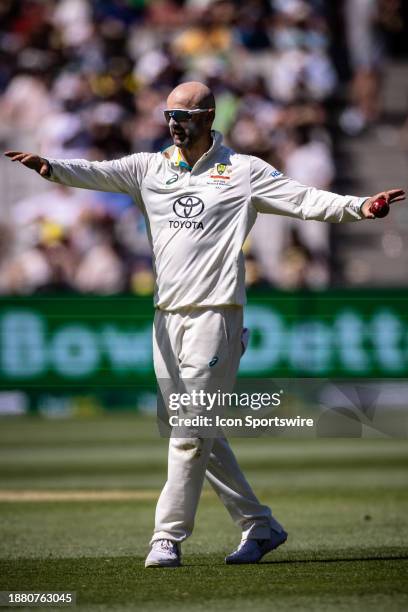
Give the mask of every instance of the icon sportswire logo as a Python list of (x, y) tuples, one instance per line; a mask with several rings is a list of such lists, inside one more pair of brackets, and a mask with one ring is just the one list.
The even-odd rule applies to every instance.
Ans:
[(195, 196), (183, 196), (175, 200), (173, 204), (173, 209), (176, 215), (181, 218), (186, 219), (191, 219), (196, 217), (202, 213), (204, 209), (204, 205), (203, 201), (199, 198)]

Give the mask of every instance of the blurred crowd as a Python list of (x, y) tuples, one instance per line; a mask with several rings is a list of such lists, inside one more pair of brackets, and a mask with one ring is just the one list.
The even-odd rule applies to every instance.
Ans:
[[(339, 130), (349, 135), (359, 134), (378, 119), (381, 110), (378, 86), (385, 54), (385, 36), (400, 28), (399, 1), (363, 0), (247, 0), (2, 0), (0, 7), (0, 140), (4, 148), (35, 151), (49, 158), (113, 159), (137, 151), (156, 151), (171, 143), (162, 111), (169, 91), (183, 80), (199, 80), (208, 84), (216, 94), (217, 108), (215, 128), (222, 132), (227, 143), (240, 152), (257, 155), (303, 183), (329, 190), (337, 176), (333, 156), (333, 136)], [(110, 293), (129, 291), (142, 295), (152, 293), (153, 283), (150, 253), (143, 218), (127, 196), (74, 190), (38, 180), (34, 194), (31, 182), (20, 201), (12, 207), (11, 218), (0, 223), (0, 293), (23, 294), (56, 290)], [(259, 219), (246, 245), (248, 287), (319, 288), (330, 283), (328, 225), (314, 222), (302, 223), (287, 218), (266, 215)], [(24, 182), (27, 170), (20, 169), (19, 180)]]

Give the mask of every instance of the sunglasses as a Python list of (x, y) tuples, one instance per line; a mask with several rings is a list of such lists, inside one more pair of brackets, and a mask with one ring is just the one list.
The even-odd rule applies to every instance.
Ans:
[(214, 108), (210, 108), (208, 109), (182, 110), (180, 109), (168, 109), (164, 110), (164, 115), (167, 122), (169, 123), (170, 119), (174, 119), (177, 123), (190, 121), (194, 115), (202, 113), (206, 113), (214, 110)]

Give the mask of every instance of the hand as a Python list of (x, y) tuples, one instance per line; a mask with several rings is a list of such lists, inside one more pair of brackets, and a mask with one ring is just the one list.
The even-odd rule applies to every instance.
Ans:
[(381, 197), (385, 199), (388, 204), (403, 200), (405, 199), (405, 194), (404, 190), (400, 189), (394, 189), (386, 191), (380, 192), (366, 200), (361, 207), (361, 211), (364, 217), (368, 219), (372, 219), (376, 218), (369, 210), (372, 203), (377, 199)]
[(19, 161), (25, 166), (36, 171), (42, 176), (46, 176), (49, 174), (49, 170), (50, 166), (47, 160), (37, 155), (33, 154), (15, 151), (8, 151), (3, 154), (10, 158), (12, 162)]

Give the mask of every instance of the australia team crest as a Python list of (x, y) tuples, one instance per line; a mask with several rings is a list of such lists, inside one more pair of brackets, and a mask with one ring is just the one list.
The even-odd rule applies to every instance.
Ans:
[(223, 185), (227, 184), (231, 177), (232, 166), (221, 163), (217, 163), (210, 171), (208, 184)]

